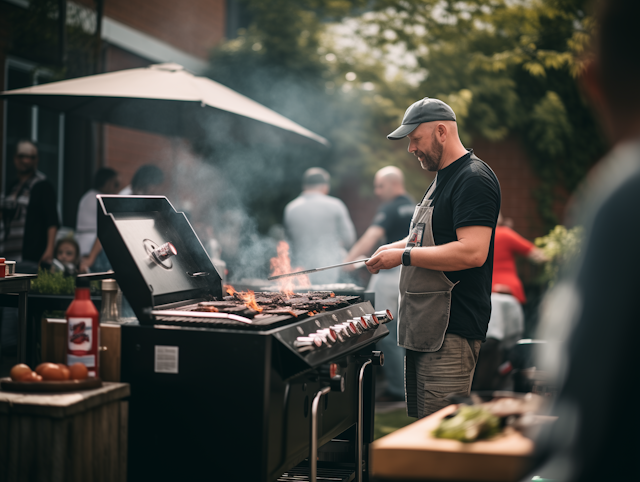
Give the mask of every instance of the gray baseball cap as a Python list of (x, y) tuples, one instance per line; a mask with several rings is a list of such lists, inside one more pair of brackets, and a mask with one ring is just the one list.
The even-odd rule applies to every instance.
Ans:
[(456, 117), (451, 107), (442, 101), (437, 99), (425, 97), (411, 105), (406, 111), (403, 118), (401, 126), (386, 137), (391, 140), (399, 140), (405, 137), (418, 127), (422, 123), (436, 121), (456, 121)]

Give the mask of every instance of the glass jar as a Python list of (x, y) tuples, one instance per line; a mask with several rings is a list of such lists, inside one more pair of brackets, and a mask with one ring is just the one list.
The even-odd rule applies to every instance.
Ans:
[(122, 308), (122, 295), (115, 279), (104, 279), (102, 282), (102, 301), (100, 315), (100, 322), (119, 322), (121, 318)]

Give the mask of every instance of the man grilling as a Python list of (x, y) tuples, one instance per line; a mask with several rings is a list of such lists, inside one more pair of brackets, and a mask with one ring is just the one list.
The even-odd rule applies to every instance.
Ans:
[(460, 142), (454, 111), (441, 100), (425, 98), (411, 105), (405, 113), (401, 126), (387, 136), (391, 141), (410, 137), (408, 151), (417, 157), (423, 169), (437, 173), (422, 200), (415, 208), (409, 235), (406, 239), (382, 246), (366, 264), (371, 274), (402, 265), (400, 277), (400, 302), (398, 326), (398, 344), (406, 349), (405, 366), (405, 390), (408, 416), (422, 418), (448, 405), (448, 395), (469, 393), (481, 343), (485, 338), (491, 311), (491, 289), (494, 233), (501, 202), (499, 183), (493, 171)]

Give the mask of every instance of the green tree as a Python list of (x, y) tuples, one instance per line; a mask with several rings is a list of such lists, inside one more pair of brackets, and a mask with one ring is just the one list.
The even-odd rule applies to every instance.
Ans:
[[(425, 174), (404, 150), (407, 144), (387, 142), (384, 136), (396, 127), (407, 105), (424, 96), (439, 97), (451, 104), (457, 113), (464, 143), (470, 144), (476, 135), (494, 141), (517, 135), (541, 181), (535, 194), (546, 229), (558, 224), (552, 208), (558, 197), (571, 193), (604, 150), (604, 142), (576, 83), (592, 28), (586, 0), (465, 0), (396, 0), (352, 1), (312, 0), (242, 0), (253, 20), (248, 28), (213, 52), (210, 75), (329, 138), (333, 147), (328, 151), (278, 151), (279, 165), (286, 165), (290, 173), (279, 177), (290, 180), (311, 164), (323, 164), (344, 180), (363, 175), (370, 177), (381, 165), (396, 164), (409, 172), (409, 189), (417, 198), (425, 187)], [(279, 210), (298, 187), (282, 182), (274, 205), (261, 198), (260, 207)], [(347, 31), (346, 40), (335, 33), (341, 29)], [(259, 155), (269, 156), (265, 149)]]
[(519, 136), (541, 182), (535, 193), (541, 216), (548, 229), (557, 223), (552, 207), (560, 191), (571, 193), (585, 176), (587, 170), (603, 153), (605, 146), (591, 114), (577, 86), (576, 77), (581, 71), (593, 24), (586, 0), (533, 0), (529, 1), (495, 0), (444, 1), (440, 0), (378, 0), (374, 6), (374, 11), (360, 17), (358, 33), (372, 49), (383, 50), (391, 45), (399, 46), (417, 59), (413, 72), (423, 74), (424, 79), (409, 90), (415, 99), (427, 95), (449, 101), (459, 115), (463, 138), (468, 144), (473, 136), (480, 136), (490, 140), (500, 140), (510, 135)]

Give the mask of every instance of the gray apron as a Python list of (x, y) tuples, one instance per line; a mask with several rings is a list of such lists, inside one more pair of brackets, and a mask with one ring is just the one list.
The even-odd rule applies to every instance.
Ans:
[[(408, 349), (420, 352), (436, 352), (441, 348), (449, 323), (451, 303), (451, 293), (455, 283), (451, 282), (443, 272), (412, 266), (402, 266), (399, 286), (401, 299), (399, 308), (398, 331), (398, 345)], [(407, 247), (427, 247), (435, 245), (432, 228), (433, 207), (430, 198), (434, 192), (437, 181), (437, 175), (421, 203), (416, 206), (411, 224)]]

